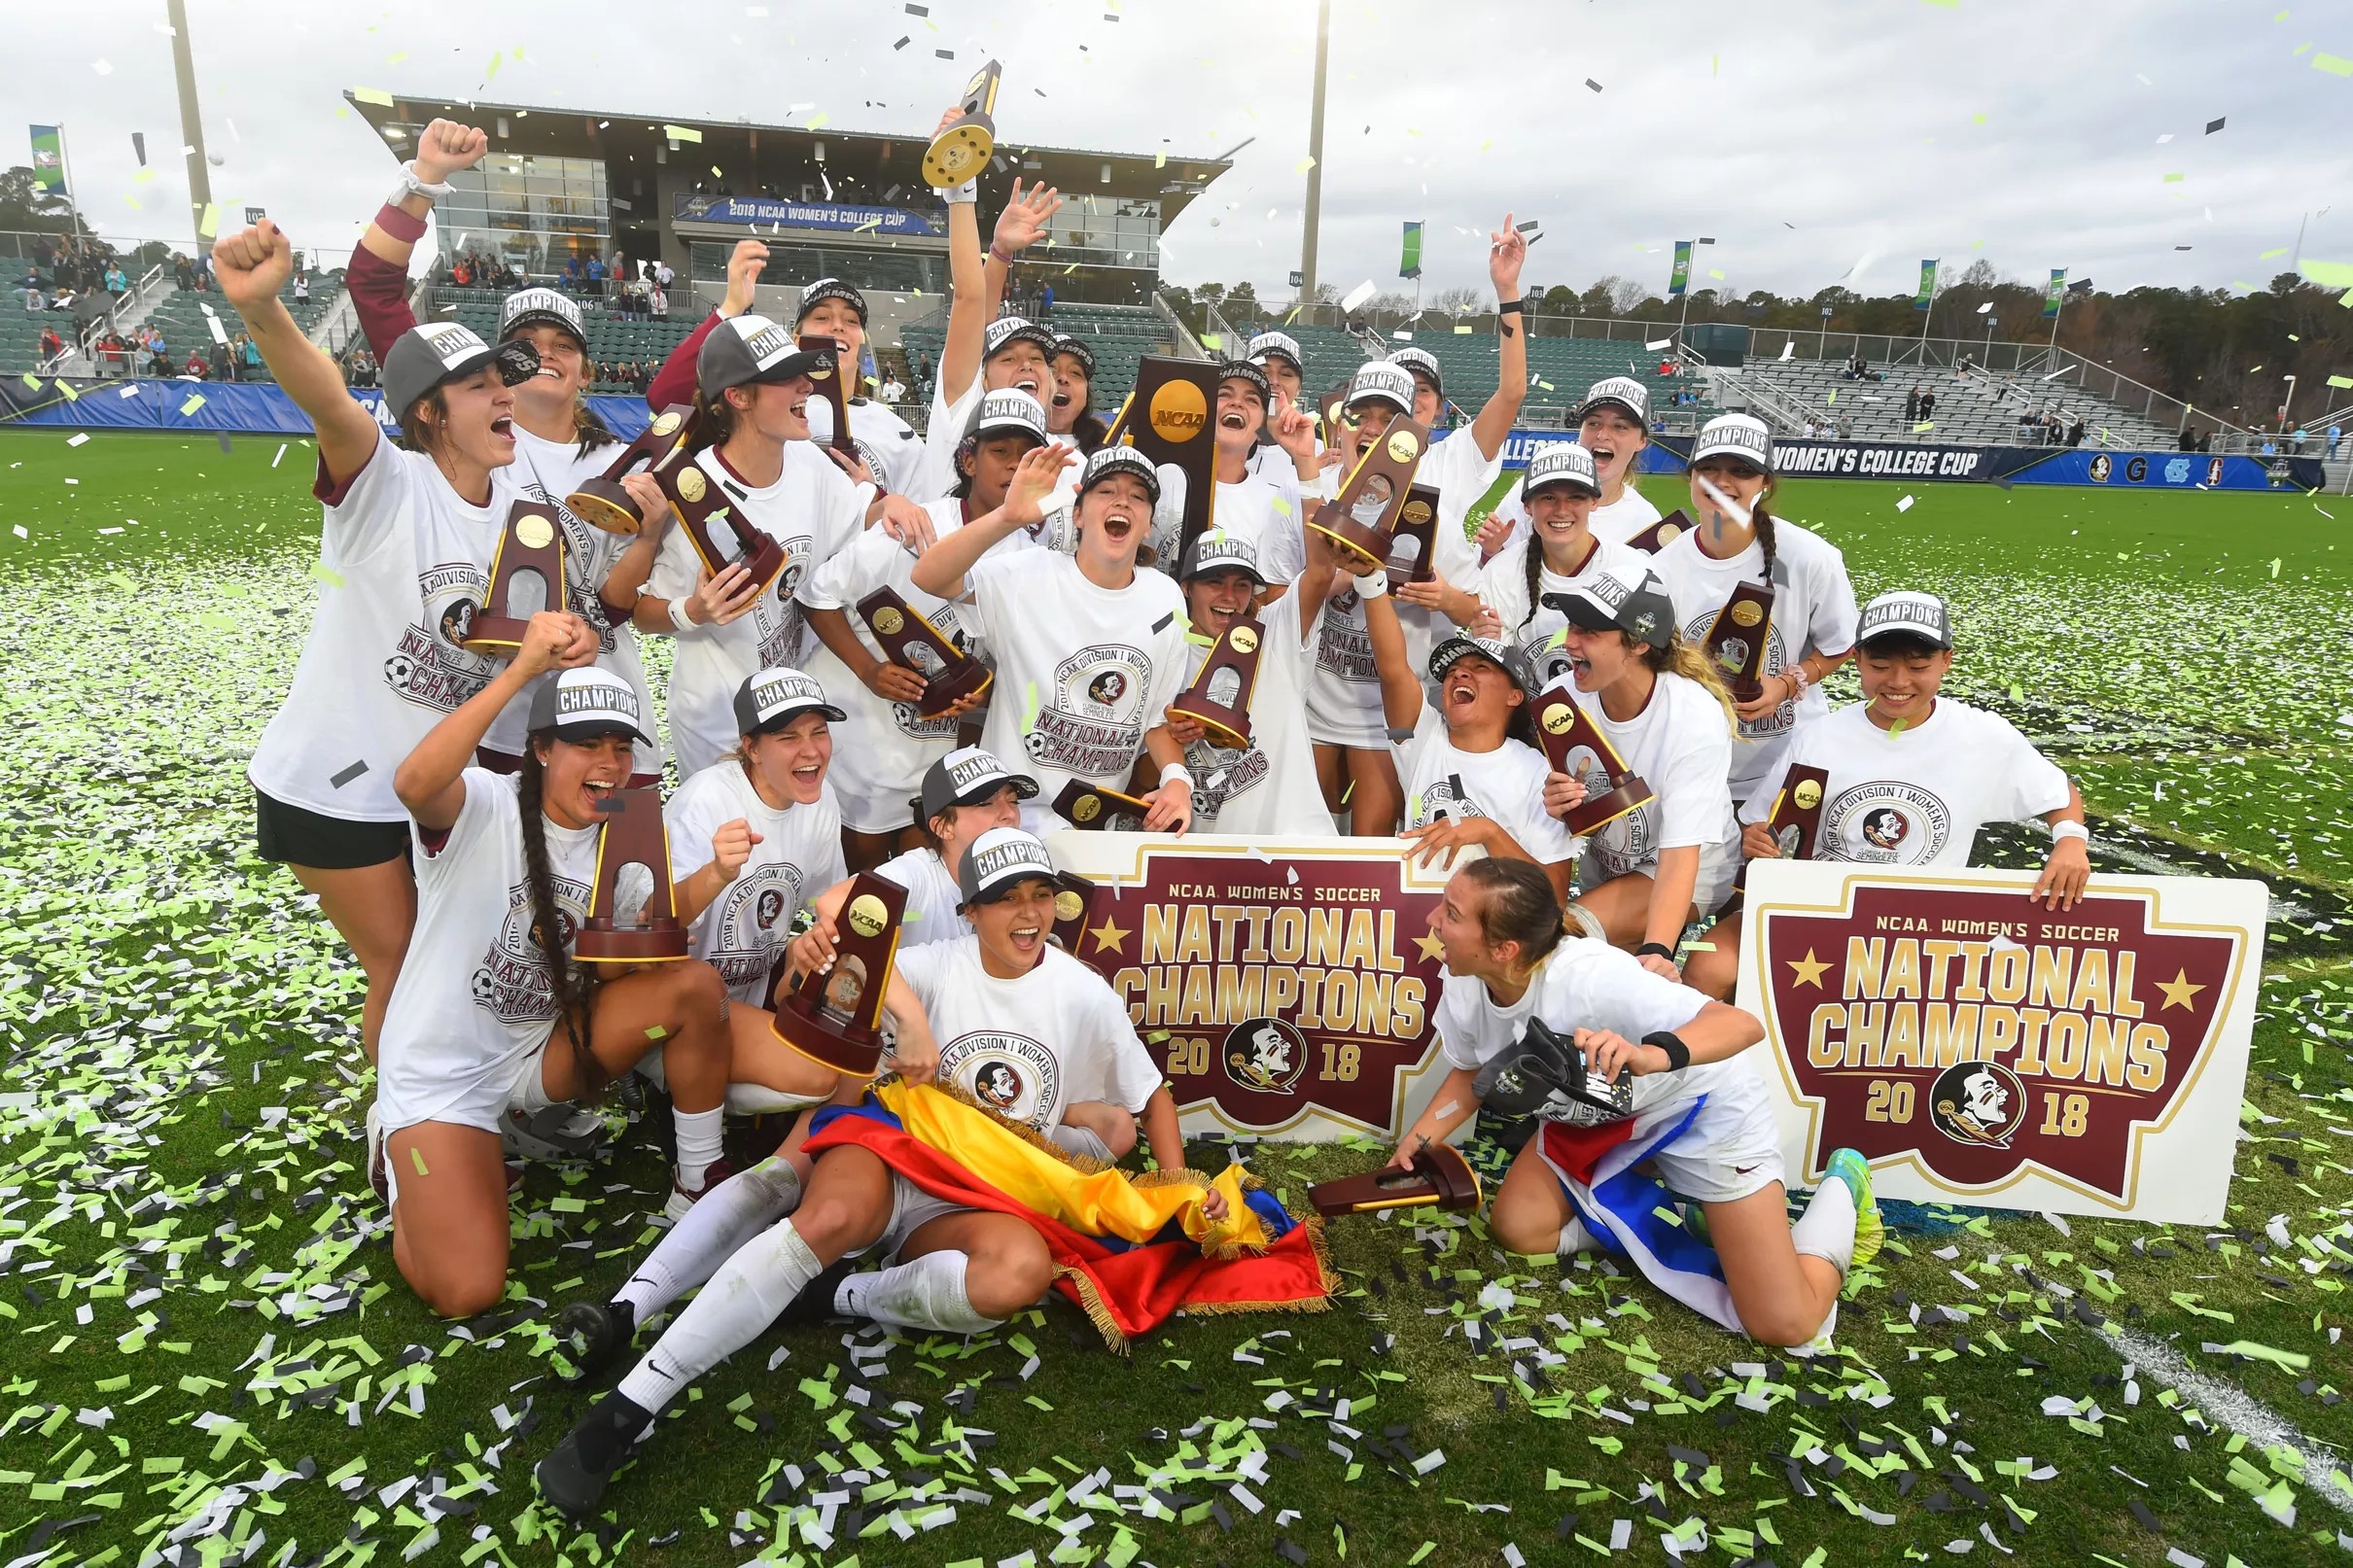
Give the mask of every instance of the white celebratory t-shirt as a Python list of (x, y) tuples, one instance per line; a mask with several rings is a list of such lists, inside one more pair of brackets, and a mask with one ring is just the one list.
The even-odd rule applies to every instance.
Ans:
[(789, 939), (796, 913), (847, 875), (841, 845), (839, 813), (827, 791), (813, 803), (777, 809), (764, 803), (741, 762), (729, 757), (685, 781), (664, 808), (674, 886), (712, 862), (714, 834), (724, 824), (741, 819), (758, 838), (736, 878), (720, 891), (691, 926), (690, 957), (712, 963), (735, 999), (756, 1006), (764, 1001), (770, 970)]
[[(1387, 744), (1381, 691), (1359, 597), (1352, 588), (1327, 600), (1319, 618), (1316, 658), (1307, 693), (1310, 733), (1317, 742), (1375, 750)], [(1475, 589), (1479, 568), (1478, 554), (1463, 533), (1467, 512), (1500, 472), (1501, 446), (1493, 458), (1484, 457), (1467, 427), (1431, 445), (1414, 475), (1416, 483), (1436, 485), (1439, 496), (1431, 559), (1434, 575), (1466, 592)], [(1443, 613), (1397, 603), (1411, 668), (1420, 673), (1435, 641), (1454, 629)], [(1337, 464), (1321, 476), (1327, 495), (1335, 494), (1347, 475)]]
[(935, 380), (923, 445), (923, 454), (911, 488), (904, 493), (923, 504), (948, 495), (960, 478), (954, 463), (955, 452), (984, 395), (985, 366), (975, 368), (968, 386), (952, 402), (945, 399), (943, 387)]
[(474, 506), (455, 494), (428, 455), (400, 449), (379, 433), (375, 448), (350, 481), (337, 488), (321, 465), (313, 490), (325, 505), (313, 620), (287, 699), (263, 730), (248, 771), (254, 787), (274, 800), (342, 820), (402, 822), (407, 815), (392, 788), (395, 770), (439, 722), (480, 691), (497, 672), (498, 661), (461, 647), (486, 587), (489, 566), (514, 496), (511, 468), (493, 470), (488, 505)]
[(1896, 735), (1871, 721), (1864, 703), (1851, 704), (1800, 730), (1769, 758), (1761, 784), (1741, 807), (1743, 822), (1767, 821), (1789, 765), (1805, 764), (1829, 770), (1815, 848), (1816, 859), (1898, 865), (1967, 865), (1977, 832), (1987, 822), (2036, 819), (2070, 803), (2069, 780), (2006, 718), (1941, 696), (1927, 718)]
[[(1853, 645), (1859, 610), (1841, 551), (1818, 536), (1785, 520), (1775, 519), (1776, 558), (1773, 577), (1775, 598), (1764, 628), (1766, 645), (1761, 674), (1768, 679), (1812, 653), (1841, 654)], [(1756, 541), (1733, 558), (1717, 561), (1700, 548), (1700, 532), (1694, 528), (1650, 558), (1674, 606), (1684, 639), (1702, 647), (1734, 591), (1740, 583), (1765, 581), (1763, 551)], [(1826, 714), (1829, 707), (1819, 685), (1809, 685), (1800, 700), (1783, 703), (1760, 720), (1740, 722), (1731, 760), (1733, 798), (1744, 800), (1761, 786), (1765, 753), (1772, 744)], [(1735, 644), (1726, 643), (1722, 654), (1729, 662)]]
[[(1450, 1067), (1474, 1073), (1495, 1057), (1515, 1052), (1533, 1017), (1570, 1045), (1578, 1028), (1607, 1030), (1638, 1044), (1647, 1033), (1678, 1030), (1698, 1016), (1709, 999), (1701, 993), (1645, 969), (1633, 956), (1596, 940), (1565, 937), (1538, 967), (1519, 1000), (1508, 1007), (1498, 1005), (1483, 980), (1447, 974), (1435, 1017), (1441, 1054)], [(1699, 1098), (1730, 1076), (1751, 1071), (1738, 1058), (1631, 1078), (1633, 1114)], [(1548, 1120), (1580, 1123), (1606, 1119), (1598, 1112), (1558, 1097), (1538, 1113)]]
[(963, 896), (955, 876), (937, 852), (928, 846), (900, 854), (873, 868), (875, 873), (908, 889), (900, 923), (900, 947), (956, 940), (970, 935), (973, 928), (959, 911)]
[(1440, 713), (1425, 702), (1411, 737), (1393, 746), (1399, 776), (1406, 792), (1406, 827), (1419, 829), (1440, 819), (1485, 818), (1498, 822), (1532, 859), (1547, 865), (1571, 859), (1579, 844), (1562, 821), (1543, 811), (1543, 790), (1550, 769), (1543, 752), (1508, 736), (1494, 750), (1480, 752), (1461, 750), (1452, 743)]
[(1009, 767), (1024, 772), (1040, 785), (1036, 805), (1048, 809), (1071, 780), (1124, 789), (1146, 732), (1164, 721), (1166, 707), (1180, 691), (1186, 668), (1183, 602), (1176, 584), (1157, 572), (1138, 571), (1128, 587), (1107, 590), (1087, 580), (1072, 557), (1048, 549), (1026, 549), (977, 562), (966, 579), (981, 612), (997, 666), (982, 745)]
[[(833, 729), (836, 749), (827, 780), (840, 802), (845, 824), (861, 833), (895, 833), (908, 825), (925, 770), (953, 748), (962, 718), (920, 718), (916, 703), (887, 702), (869, 689), (814, 636), (805, 669), (848, 716)], [(839, 610), (867, 654), (882, 660), (883, 649), (856, 604), (867, 595), (886, 586), (948, 639), (979, 657), (980, 617), (974, 606), (940, 600), (915, 587), (910, 577), (916, 557), (881, 528), (866, 530), (802, 582), (798, 596), (806, 609)], [(943, 540), (964, 525), (964, 501), (950, 496), (926, 505), (937, 538)], [(1019, 531), (991, 546), (987, 558), (1036, 547), (1027, 535)]]
[[(830, 460), (807, 440), (784, 445), (782, 470), (776, 483), (754, 490), (735, 477), (715, 447), (696, 454), (696, 463), (747, 521), (773, 537), (786, 553), (787, 564), (750, 610), (723, 626), (699, 622), (678, 635), (666, 711), (681, 771), (690, 776), (712, 765), (740, 739), (731, 702), (743, 681), (762, 668), (800, 668), (805, 655), (805, 615), (795, 594), (802, 579), (858, 536), (872, 490), (852, 483)], [(668, 602), (688, 598), (704, 578), (700, 558), (683, 524), (674, 523), (662, 543), (647, 591)], [(710, 530), (721, 548), (732, 548), (733, 537), (723, 520)]]
[[(598, 666), (628, 681), (649, 720), (655, 713), (634, 627), (626, 615), (616, 622), (608, 618), (599, 590), (621, 554), (635, 541), (636, 536), (608, 532), (579, 519), (563, 502), (584, 479), (602, 474), (622, 449), (610, 443), (581, 454), (577, 443), (553, 443), (515, 424), (516, 459), (511, 471), (523, 496), (556, 507), (564, 553), (565, 604), (599, 635)], [(484, 749), (514, 756), (522, 754), (530, 707), (537, 681), (501, 711), (482, 742)], [(633, 773), (657, 776), (663, 769), (662, 748), (639, 743), (633, 749)], [(554, 671), (540, 679), (557, 679)]]
[[(1296, 586), (1259, 610), (1253, 625), (1260, 644), (1255, 681), (1249, 696), (1250, 745), (1239, 749), (1224, 748), (1205, 735), (1186, 748), (1186, 760), (1193, 777), (1193, 832), (1266, 834), (1329, 834), (1331, 818), (1324, 806), (1306, 725), (1302, 691), (1309, 654), (1300, 621), (1300, 591)], [(1184, 689), (1189, 691), (1212, 648), (1188, 639)]]
[(1474, 590), (1485, 606), (1497, 612), (1504, 638), (1519, 646), (1528, 660), (1539, 690), (1568, 674), (1568, 655), (1557, 638), (1566, 623), (1565, 615), (1542, 603), (1546, 595), (1566, 593), (1573, 586), (1605, 573), (1621, 578), (1639, 577), (1644, 557), (1638, 551), (1596, 537), (1577, 572), (1567, 576), (1557, 574), (1539, 558), (1536, 597), (1531, 607), (1527, 584), (1527, 552), (1534, 547), (1532, 542), (1505, 549), (1481, 570)]
[[(925, 444), (912, 428), (885, 402), (869, 399), (853, 401), (849, 405), (850, 436), (879, 486), (890, 493), (914, 496), (914, 487), (920, 482), (925, 463)], [(812, 397), (806, 406), (812, 444), (822, 449), (831, 441), (833, 418), (832, 405), (828, 399)]]
[(1043, 1133), (1060, 1125), (1067, 1105), (1103, 1100), (1139, 1113), (1163, 1082), (1160, 1069), (1138, 1037), (1126, 1008), (1106, 983), (1083, 962), (1049, 945), (1030, 972), (1012, 980), (994, 977), (984, 967), (977, 935), (900, 950), (895, 966), (923, 1005), (939, 1049), (941, 1078), (968, 1092), (976, 1101)]
[(1293, 582), (1305, 568), (1305, 508), (1316, 504), (1301, 501), (1294, 469), (1287, 483), (1281, 478), (1250, 474), (1238, 483), (1217, 483), (1212, 523), (1216, 530), (1247, 541), (1253, 549), (1260, 574), (1270, 584)]
[[(412, 855), (418, 897), (417, 922), (384, 1019), (377, 1067), (377, 1103), (386, 1132), (433, 1120), (497, 1131), (514, 1076), (551, 1037), (556, 1016), (552, 987), (534, 923), (515, 779), (470, 767), (462, 773), (466, 799), (443, 844), (431, 854), (420, 840)], [(567, 829), (543, 817), (550, 879), (567, 955), (588, 911), (596, 866), (599, 828)]]
[[(1627, 771), (1641, 779), (1655, 793), (1655, 800), (1605, 824), (1590, 841), (1587, 857), (1599, 876), (1588, 878), (1588, 887), (1633, 872), (1655, 873), (1661, 849), (1698, 846), (1702, 852), (1701, 891), (1707, 889), (1710, 860), (1727, 861), (1737, 833), (1727, 780), (1732, 740), (1725, 713), (1705, 686), (1671, 673), (1661, 673), (1644, 709), (1627, 721), (1612, 719), (1598, 695), (1563, 685), (1614, 748)], [(1611, 787), (1598, 767), (1584, 779), (1589, 795), (1598, 795)]]

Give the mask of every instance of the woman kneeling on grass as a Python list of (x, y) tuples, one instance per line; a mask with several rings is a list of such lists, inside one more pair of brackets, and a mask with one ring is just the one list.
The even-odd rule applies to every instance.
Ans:
[[(591, 667), (598, 642), (587, 624), (569, 612), (540, 612), (512, 663), (429, 734), (399, 767), (393, 785), (416, 825), (419, 911), (409, 955), (386, 1014), (375, 1098), (368, 1117), (369, 1173), (393, 1208), (395, 1263), (428, 1307), (449, 1317), (482, 1312), (504, 1297), (510, 1224), (499, 1129), (510, 1112), (534, 1113), (559, 1100), (591, 1098), (660, 1043), (674, 1102), (679, 1152), (669, 1211), (682, 1215), (720, 1158), (720, 1124), (732, 1053), (723, 985), (711, 965), (693, 960), (653, 965), (602, 981), (571, 957), (597, 871), (600, 804), (623, 787), (645, 727), (633, 690), (620, 677)], [(543, 672), (562, 670), (534, 694), (522, 770), (510, 778), (469, 764), (494, 716)]]
[[(1631, 1260), (1660, 1287), (1717, 1323), (1774, 1344), (1804, 1347), (1827, 1337), (1844, 1277), (1878, 1253), (1882, 1234), (1867, 1163), (1850, 1148), (1834, 1153), (1825, 1181), (1794, 1227), (1787, 1219), (1777, 1132), (1756, 1072), (1734, 1059), (1764, 1035), (1759, 1019), (1646, 970), (1632, 957), (1598, 940), (1562, 937), (1562, 909), (1542, 869), (1523, 860), (1488, 857), (1455, 873), (1432, 920), (1446, 975), (1435, 1023), (1449, 1072), (1388, 1164), (1398, 1170), (1479, 1110), (1482, 1093), (1533, 1108), (1546, 1125), (1515, 1161), (1487, 1216), (1496, 1240), (1515, 1251), (1564, 1256), (1602, 1249)], [(1668, 1191), (1703, 1206), (1712, 1251), (1660, 1215)], [(1580, 1054), (1598, 1098), (1621, 1072), (1632, 1073), (1629, 1098), (1609, 1108), (1570, 1093)], [(1558, 1052), (1530, 1034), (1539, 1022), (1560, 1038)], [(1634, 1171), (1647, 1161), (1665, 1184)]]

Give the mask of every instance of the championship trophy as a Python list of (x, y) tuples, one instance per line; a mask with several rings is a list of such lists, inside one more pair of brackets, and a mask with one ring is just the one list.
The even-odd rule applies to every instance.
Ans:
[(1344, 378), (1325, 393), (1319, 402), (1319, 436), (1326, 448), (1337, 447), (1340, 431), (1346, 422), (1346, 400), (1352, 378)]
[[(789, 559), (778, 541), (738, 513), (724, 490), (705, 471), (682, 442), (652, 472), (707, 573), (714, 575), (740, 561), (757, 587), (763, 590), (784, 571)], [(731, 553), (720, 550), (717, 530), (722, 523), (736, 549)]]
[(993, 672), (941, 632), (891, 588), (881, 587), (858, 602), (857, 607), (890, 662), (922, 676), (927, 686), (915, 709), (919, 718), (937, 718), (965, 698), (985, 693), (993, 682)]
[[(635, 964), (685, 959), (688, 955), (688, 931), (677, 918), (666, 829), (659, 787), (651, 785), (618, 790), (596, 803), (602, 818), (589, 916), (575, 937), (575, 957), (583, 963)], [(621, 875), (633, 866), (648, 874), (650, 891), (635, 913), (624, 920), (620, 906)]]
[(1319, 1215), (1325, 1217), (1433, 1205), (1445, 1210), (1477, 1211), (1483, 1204), (1483, 1188), (1475, 1171), (1456, 1149), (1446, 1143), (1425, 1143), (1406, 1171), (1383, 1170), (1310, 1186), (1307, 1197)]
[(1655, 799), (1655, 792), (1638, 777), (1630, 772), (1610, 740), (1583, 707), (1575, 702), (1564, 685), (1556, 683), (1536, 698), (1535, 723), (1550, 768), (1584, 783), (1598, 771), (1607, 785), (1600, 793), (1591, 793), (1567, 813), (1566, 823), (1572, 833), (1584, 838)]
[(870, 871), (855, 877), (839, 917), (833, 961), (828, 969), (805, 975), (772, 1014), (771, 1031), (791, 1048), (838, 1073), (864, 1078), (876, 1072), (883, 1045), (884, 1007), (906, 898), (906, 889)]
[(1386, 566), (1391, 549), (1393, 530), (1409, 501), (1414, 473), (1427, 446), (1427, 430), (1420, 424), (1401, 417), (1390, 424), (1383, 436), (1368, 445), (1333, 500), (1322, 503), (1307, 525), (1328, 538), (1352, 561), (1362, 561), (1362, 572)]
[(1627, 540), (1629, 546), (1645, 553), (1656, 554), (1693, 527), (1692, 519), (1679, 508)]
[(470, 652), (495, 656), (509, 655), (519, 650), (529, 624), (529, 612), (517, 612), (513, 592), (518, 578), (535, 578), (541, 587), (541, 610), (559, 610), (566, 607), (562, 543), (555, 508), (540, 502), (516, 501), (494, 555), (482, 602), (472, 617), (461, 645)]
[(1072, 779), (1052, 803), (1054, 812), (1075, 828), (1086, 831), (1121, 830), (1139, 832), (1151, 804), (1132, 794)]
[(927, 185), (945, 191), (975, 177), (993, 155), (995, 143), (993, 113), (1000, 87), (1002, 66), (992, 58), (970, 80), (961, 100), (962, 115), (932, 137), (922, 158), (921, 170)]
[(692, 435), (693, 419), (690, 405), (674, 403), (660, 410), (641, 435), (627, 445), (602, 474), (587, 479), (567, 496), (565, 504), (578, 517), (607, 532), (631, 535), (640, 531), (642, 521), (636, 505), (619, 481), (629, 473), (656, 466)]
[(1761, 681), (1775, 591), (1770, 583), (1744, 582), (1738, 584), (1714, 621), (1704, 641), (1705, 655), (1717, 666), (1736, 704), (1753, 701), (1762, 694)]
[(1104, 445), (1131, 444), (1156, 466), (1173, 464), (1184, 474), (1186, 489), (1177, 557), (1197, 536), (1212, 527), (1215, 497), (1213, 417), (1218, 388), (1216, 365), (1147, 355), (1140, 361), (1134, 388), (1108, 428)]
[(818, 396), (830, 405), (833, 417), (832, 433), (827, 445), (853, 462), (862, 462), (863, 458), (850, 433), (848, 404), (853, 393), (852, 381), (856, 368), (842, 366), (840, 345), (830, 336), (810, 336), (797, 339), (799, 351), (824, 356), (823, 364), (810, 369), (809, 373)]
[[(1781, 858), (1804, 860), (1813, 859), (1818, 837), (1828, 777), (1826, 768), (1794, 763), (1788, 769), (1766, 824), (1774, 839)], [(1748, 862), (1744, 861), (1736, 881), (1733, 900), (1727, 905), (1726, 914), (1738, 909), (1744, 888)]]
[(1049, 938), (1074, 958), (1080, 951), (1078, 944), (1090, 911), (1095, 886), (1090, 880), (1071, 872), (1063, 872), (1058, 877), (1059, 887), (1055, 896), (1055, 918)]
[(1246, 749), (1250, 744), (1249, 706), (1262, 647), (1263, 629), (1255, 622), (1245, 620), (1230, 626), (1212, 646), (1191, 685), (1169, 708), (1200, 724), (1213, 745), (1230, 749)]
[(1426, 582), (1434, 579), (1433, 556), (1437, 522), (1438, 488), (1433, 485), (1416, 483), (1409, 487), (1408, 498), (1396, 520), (1386, 567), (1394, 581)]

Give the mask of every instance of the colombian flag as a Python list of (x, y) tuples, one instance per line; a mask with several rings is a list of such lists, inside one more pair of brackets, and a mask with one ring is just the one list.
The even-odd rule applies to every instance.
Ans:
[[(946, 1089), (889, 1080), (879, 1083), (859, 1105), (822, 1111), (805, 1148), (812, 1154), (847, 1144), (866, 1148), (925, 1192), (948, 1202), (1021, 1218), (1040, 1235), (1056, 1261), (1056, 1286), (1084, 1310), (1114, 1349), (1157, 1326), (1175, 1311), (1325, 1310), (1334, 1285), (1317, 1217), (1297, 1220), (1236, 1165), (1212, 1178), (1188, 1170), (1133, 1177), (1116, 1169), (1084, 1169), (1056, 1145)], [(1203, 1207), (1212, 1187), (1225, 1196), (1227, 1215), (1212, 1221)]]

